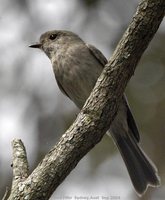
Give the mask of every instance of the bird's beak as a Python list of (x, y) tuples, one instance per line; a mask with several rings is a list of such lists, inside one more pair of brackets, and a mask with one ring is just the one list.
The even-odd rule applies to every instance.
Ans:
[(29, 47), (34, 48), (41, 48), (42, 44), (41, 43), (37, 43), (35, 44), (29, 45)]

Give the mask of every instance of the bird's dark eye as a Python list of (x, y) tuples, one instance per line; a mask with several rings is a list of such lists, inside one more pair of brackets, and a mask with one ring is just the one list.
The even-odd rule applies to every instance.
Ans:
[(51, 34), (49, 37), (50, 40), (54, 40), (57, 36), (57, 34)]

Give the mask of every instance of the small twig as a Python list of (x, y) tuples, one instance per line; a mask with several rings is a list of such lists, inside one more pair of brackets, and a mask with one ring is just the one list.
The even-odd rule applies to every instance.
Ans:
[(13, 161), (12, 165), (13, 169), (13, 182), (15, 181), (19, 181), (23, 180), (28, 177), (29, 168), (28, 167), (28, 162), (25, 148), (23, 142), (19, 139), (15, 139), (12, 141), (13, 155)]

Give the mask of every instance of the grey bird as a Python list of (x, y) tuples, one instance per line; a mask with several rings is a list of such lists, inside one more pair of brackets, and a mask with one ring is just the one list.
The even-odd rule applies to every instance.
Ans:
[[(67, 96), (81, 109), (91, 92), (94, 87), (96, 82), (104, 67), (107, 62), (107, 60), (104, 56), (98, 49), (91, 45), (87, 44), (76, 34), (72, 32), (63, 30), (52, 30), (54, 31), (49, 31), (41, 35), (39, 43), (28, 46), (34, 48), (38, 48), (45, 52), (51, 61), (57, 83), (61, 91)], [(152, 162), (146, 155), (139, 145), (140, 138), (138, 130), (135, 121), (131, 112), (125, 95), (124, 95), (118, 109), (117, 115), (111, 125), (108, 134), (110, 133), (114, 141), (117, 146), (126, 165), (129, 174), (135, 189), (138, 194), (141, 195), (145, 192), (148, 186), (152, 186), (155, 187), (160, 185), (160, 179), (157, 173), (157, 170), (155, 166)]]

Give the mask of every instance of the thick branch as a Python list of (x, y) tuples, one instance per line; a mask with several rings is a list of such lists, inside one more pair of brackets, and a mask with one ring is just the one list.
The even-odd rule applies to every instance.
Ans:
[(94, 89), (85, 104), (82, 110), (73, 124), (61, 138), (57, 145), (48, 153), (38, 166), (27, 179), (21, 182), (22, 188), (21, 192), (16, 186), (11, 189), (13, 189), (9, 199), (34, 199), (32, 200), (39, 199), (41, 200), (48, 199), (57, 187), (65, 178), (77, 164), (82, 157), (94, 146), (100, 141), (115, 116), (118, 107), (118, 103), (122, 96), (127, 83), (131, 77), (139, 60), (158, 28), (165, 14), (165, 0), (142, 0), (138, 7), (133, 19), (118, 45), (115, 51), (98, 80)]

